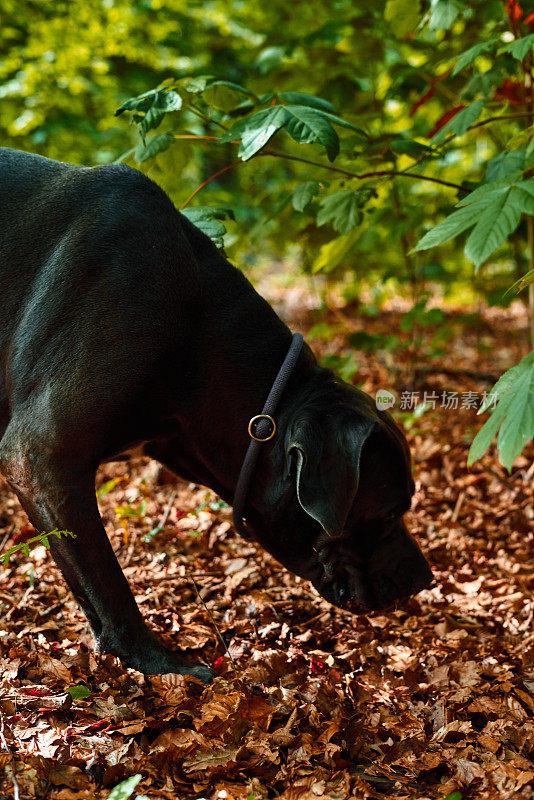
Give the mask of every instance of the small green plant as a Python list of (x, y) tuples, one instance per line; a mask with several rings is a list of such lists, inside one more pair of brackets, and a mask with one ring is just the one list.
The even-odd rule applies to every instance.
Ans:
[(128, 479), (128, 476), (119, 476), (111, 479), (103, 484), (96, 492), (97, 498), (100, 498), (108, 494), (120, 483)]
[(371, 334), (363, 330), (351, 332), (347, 338), (348, 342), (357, 350), (365, 352), (372, 353), (378, 350), (394, 350), (399, 345), (399, 338), (395, 335), (389, 335)]
[(316, 340), (316, 339), (327, 342), (331, 341), (337, 333), (337, 327), (322, 322), (314, 325), (309, 331), (307, 336), (308, 340)]
[(30, 552), (30, 545), (44, 545), (46, 549), (50, 549), (49, 538), (51, 536), (56, 536), (58, 539), (62, 537), (69, 537), (76, 538), (75, 534), (69, 531), (55, 529), (49, 532), (43, 532), (23, 542), (18, 543), (0, 555), (0, 560), (4, 566), (7, 566), (10, 558), (15, 552), (22, 551), (25, 555), (29, 556)]
[(211, 494), (212, 493), (208, 492), (203, 502), (198, 505), (195, 511), (196, 515), (197, 514), (202, 511), (206, 510), (215, 512), (225, 508), (229, 507), (227, 503), (220, 499), (216, 500), (211, 500)]
[(360, 366), (353, 353), (347, 353), (349, 354), (341, 355), (333, 354), (325, 356), (321, 359), (321, 364), (337, 373), (343, 380), (350, 382), (359, 371)]
[(85, 685), (81, 684), (67, 688), (67, 693), (71, 695), (72, 699), (75, 700), (84, 699), (91, 696), (91, 691)]
[(142, 519), (146, 514), (148, 503), (146, 498), (139, 503), (137, 507), (128, 504), (124, 506), (118, 506), (114, 508), (117, 519), (123, 526), (128, 518)]
[(433, 406), (428, 402), (421, 402), (423, 403), (418, 403), (412, 411), (399, 411), (394, 413), (395, 418), (400, 420), (405, 430), (413, 430), (414, 434), (418, 431), (414, 427), (415, 423)]
[(415, 325), (422, 327), (429, 327), (442, 324), (445, 320), (445, 315), (442, 309), (438, 308), (426, 308), (427, 302), (427, 298), (414, 304), (412, 308), (403, 315), (400, 324), (401, 329), (406, 332), (410, 332)]
[[(128, 800), (132, 795), (136, 786), (142, 778), (141, 774), (138, 774), (131, 776), (113, 788), (107, 799), (109, 800)], [(149, 800), (149, 798), (145, 795), (136, 795), (135, 800)]]

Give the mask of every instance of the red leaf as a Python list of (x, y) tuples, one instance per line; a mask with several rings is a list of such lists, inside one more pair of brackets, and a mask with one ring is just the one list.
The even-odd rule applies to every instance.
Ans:
[(222, 656), (217, 658), (216, 658), (213, 663), (213, 667), (216, 671), (220, 671), (224, 667), (226, 659), (226, 658)]
[(433, 128), (428, 132), (427, 137), (431, 138), (452, 119), (462, 110), (465, 108), (465, 105), (459, 105), (446, 111), (438, 120), (435, 124)]
[(520, 19), (523, 15), (523, 11), (521, 7), (517, 2), (517, 0), (508, 0), (508, 7), (507, 12), (510, 19), (516, 21)]
[(322, 671), (324, 667), (324, 663), (322, 662), (316, 657), (312, 655), (310, 661), (310, 671), (315, 674), (316, 674)]
[(524, 21), (526, 24), (530, 24), (534, 23), (534, 12), (532, 12), (526, 17)]
[(13, 542), (16, 544), (27, 541), (32, 538), (38, 535), (40, 533), (31, 525), (26, 525), (21, 528), (19, 532), (13, 535)]
[(495, 90), (494, 99), (508, 102), (512, 104), (522, 104), (524, 101), (524, 87), (520, 82), (511, 80), (506, 78), (501, 85)]
[(431, 83), (429, 88), (424, 95), (411, 106), (410, 111), (410, 116), (413, 116), (419, 108), (427, 102), (433, 97), (435, 93), (435, 89), (436, 85), (447, 77), (450, 73), (452, 68), (442, 74), (432, 79)]
[(409, 114), (412, 116), (415, 114), (418, 109), (434, 96), (435, 92), (435, 85), (433, 84), (422, 97), (421, 97), (411, 106)]

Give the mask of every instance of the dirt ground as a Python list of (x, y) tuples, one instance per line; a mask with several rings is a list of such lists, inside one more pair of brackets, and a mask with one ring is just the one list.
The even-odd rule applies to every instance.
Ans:
[[(99, 472), (100, 505), (104, 523), (147, 621), (169, 644), (211, 664), (219, 675), (209, 688), (175, 675), (148, 677), (122, 667), (114, 657), (94, 655), (86, 623), (43, 545), (15, 555), (0, 573), (0, 678), (0, 798), (43, 797), (64, 800), (107, 798), (112, 787), (132, 774), (142, 776), (134, 792), (154, 800), (192, 797), (219, 800), (394, 798), (401, 800), (534, 798), (534, 638), (533, 629), (534, 453), (532, 444), (516, 462), (509, 477), (492, 452), (468, 471), (465, 460), (472, 436), (481, 423), (474, 408), (438, 408), (408, 420), (417, 489), (408, 522), (432, 564), (436, 586), (419, 594), (402, 610), (360, 618), (331, 607), (305, 582), (293, 576), (255, 545), (240, 540), (232, 530), (230, 509), (204, 488), (175, 479), (150, 460), (108, 464)], [(517, 325), (510, 312), (489, 313), (482, 330), (457, 330), (445, 357), (423, 362), (497, 372), (516, 361), (519, 344), (508, 332)], [(462, 375), (422, 374), (414, 387), (407, 368), (411, 355), (357, 354), (361, 368), (355, 380), (371, 393), (378, 388), (481, 393), (491, 385)], [(3, 484), (0, 488), (0, 550), (34, 534), (14, 497)], [(391, 332), (399, 322), (396, 310), (372, 320), (345, 313), (353, 329)], [(317, 354), (350, 353), (340, 319), (332, 320), (341, 326), (330, 341), (313, 340)], [(311, 311), (293, 322), (305, 332), (317, 319)], [(148, 543), (144, 538), (161, 524), (168, 510), (166, 522)]]

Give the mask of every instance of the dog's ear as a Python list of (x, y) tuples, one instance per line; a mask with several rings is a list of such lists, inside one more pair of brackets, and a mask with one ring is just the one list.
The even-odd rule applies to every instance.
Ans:
[(365, 441), (376, 426), (376, 422), (369, 418), (342, 425), (331, 419), (298, 421), (291, 435), (287, 449), (288, 458), (296, 460), (296, 486), (299, 503), (306, 513), (318, 522), (329, 536), (334, 538), (341, 535), (358, 489), (360, 458)]

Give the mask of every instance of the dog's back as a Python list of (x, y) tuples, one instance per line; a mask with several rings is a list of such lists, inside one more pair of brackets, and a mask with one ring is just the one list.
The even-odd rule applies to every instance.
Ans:
[(184, 338), (188, 307), (192, 307), (197, 285), (198, 268), (180, 216), (164, 192), (138, 171), (123, 166), (79, 167), (12, 150), (0, 148), (0, 296), (3, 302), (0, 317), (0, 436), (9, 418), (9, 409), (25, 401), (26, 392), (44, 391), (45, 384), (83, 386), (95, 375), (93, 392), (118, 397), (121, 385), (132, 382), (132, 363), (139, 369)]

